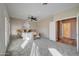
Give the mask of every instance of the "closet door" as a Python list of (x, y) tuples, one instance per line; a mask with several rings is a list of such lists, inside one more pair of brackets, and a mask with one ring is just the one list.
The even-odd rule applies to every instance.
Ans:
[(77, 16), (77, 52), (79, 52), (79, 16)]
[(49, 34), (50, 40), (56, 41), (56, 21), (51, 21), (49, 24)]

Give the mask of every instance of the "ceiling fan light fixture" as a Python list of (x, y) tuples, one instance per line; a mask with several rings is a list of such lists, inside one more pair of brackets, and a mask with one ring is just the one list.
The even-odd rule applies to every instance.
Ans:
[(28, 17), (29, 20), (30, 18), (32, 22), (33, 20), (36, 21), (37, 21), (37, 18), (33, 16), (29, 16), (31, 17)]
[(41, 5), (47, 5), (49, 3), (44, 3)]

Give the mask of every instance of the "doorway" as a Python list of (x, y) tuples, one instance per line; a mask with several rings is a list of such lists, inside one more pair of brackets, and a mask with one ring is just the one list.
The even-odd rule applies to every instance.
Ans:
[(75, 46), (76, 46), (76, 18), (68, 18), (70, 19), (66, 19), (58, 21), (57, 22), (57, 36), (56, 34), (57, 38), (57, 42), (59, 42), (70, 45)]

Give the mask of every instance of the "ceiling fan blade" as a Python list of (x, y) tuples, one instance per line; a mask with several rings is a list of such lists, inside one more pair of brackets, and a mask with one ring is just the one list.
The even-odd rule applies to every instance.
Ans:
[(33, 20), (36, 21), (37, 21), (37, 18), (32, 16), (28, 17), (28, 19), (31, 19), (32, 22)]

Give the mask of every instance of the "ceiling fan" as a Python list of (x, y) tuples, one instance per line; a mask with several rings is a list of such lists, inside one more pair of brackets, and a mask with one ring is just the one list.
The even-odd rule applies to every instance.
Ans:
[(42, 5), (47, 5), (49, 3), (42, 3)]
[(29, 16), (28, 19), (30, 19), (32, 21), (37, 21), (38, 19), (37, 18), (33, 16)]

